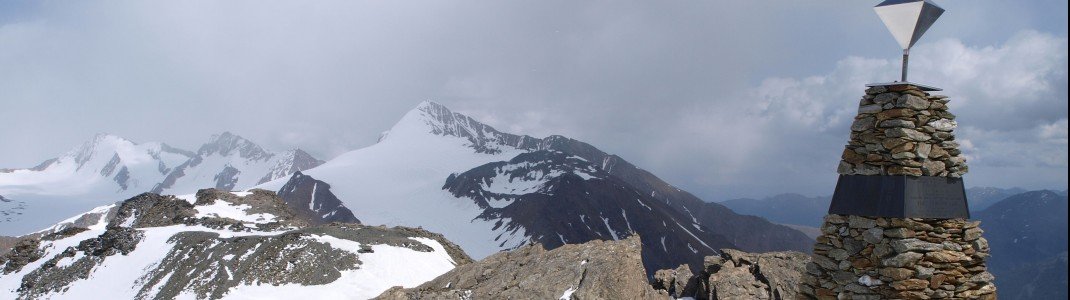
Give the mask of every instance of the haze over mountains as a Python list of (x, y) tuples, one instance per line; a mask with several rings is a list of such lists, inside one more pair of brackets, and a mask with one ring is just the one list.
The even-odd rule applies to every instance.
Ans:
[[(798, 194), (781, 194), (761, 199), (752, 199), (746, 198), (726, 200), (720, 203), (738, 213), (750, 215), (760, 216), (776, 223), (813, 227), (820, 227), (826, 214), (831, 201), (831, 196), (821, 196), (811, 197)], [(979, 212), (1008, 197), (1026, 192), (1026, 190), (1019, 188), (972, 187), (965, 190), (969, 204), (970, 212)], [(1066, 191), (1054, 192), (1066, 196)]]
[[(706, 256), (721, 254), (718, 248), (760, 252), (783, 250), (810, 251), (813, 241), (799, 231), (780, 224), (818, 227), (826, 212), (830, 198), (785, 194), (759, 200), (745, 198), (710, 204), (617, 157), (584, 142), (557, 135), (544, 138), (504, 133), (434, 102), (423, 102), (404, 116), (372, 146), (351, 151), (324, 163), (299, 149), (274, 153), (232, 133), (216, 135), (194, 153), (159, 143), (134, 143), (116, 136), (100, 135), (63, 155), (32, 168), (0, 170), (0, 235), (19, 235), (61, 223), (36, 235), (54, 234), (81, 221), (89, 233), (58, 236), (49, 245), (70, 245), (93, 235), (110, 239), (143, 239), (133, 232), (113, 232), (104, 226), (137, 228), (149, 235), (148, 243), (158, 243), (162, 235), (208, 230), (226, 237), (237, 236), (223, 231), (217, 217), (228, 216), (281, 237), (328, 233), (340, 238), (373, 243), (330, 224), (337, 222), (416, 227), (443, 234), (442, 245), (450, 241), (476, 259), (538, 242), (549, 249), (596, 240), (622, 240), (635, 235), (641, 236), (642, 265), (649, 274), (686, 263), (701, 267)], [(1066, 192), (1026, 192), (1017, 189), (973, 188), (967, 190), (976, 219), (980, 219), (993, 248), (992, 270), (1001, 282), (1015, 287), (1000, 289), (1001, 297), (1019, 299), (1065, 295), (1065, 290), (1043, 288), (1066, 279)], [(276, 191), (286, 210), (269, 203), (272, 218), (301, 220), (291, 233), (272, 231), (257, 205), (270, 202), (242, 200), (249, 193), (213, 194), (242, 211), (227, 211), (206, 198), (191, 196), (200, 188), (241, 191), (255, 188)], [(122, 281), (123, 287), (139, 289), (139, 295), (168, 294), (178, 287), (196, 287), (199, 293), (227, 293), (224, 283), (206, 285), (156, 278), (181, 266), (159, 266), (145, 277), (163, 280), (146, 286), (143, 281)], [(177, 215), (168, 224), (147, 225), (112, 215), (126, 206)], [(43, 279), (39, 273), (62, 272), (33, 263), (14, 277)], [(284, 240), (279, 243), (325, 242), (324, 253), (345, 253), (346, 245), (313, 240)], [(185, 195), (185, 201), (141, 195), (123, 204), (108, 205), (147, 192)], [(419, 276), (425, 280), (448, 269), (451, 258), (438, 255), (434, 260), (442, 267)], [(136, 254), (141, 259), (174, 259), (170, 253), (143, 251)], [(93, 264), (131, 267), (106, 255)], [(63, 263), (68, 254), (53, 251), (42, 254)], [(20, 247), (16, 239), (2, 238), (0, 248)], [(387, 287), (385, 283), (363, 288), (368, 295)], [(124, 208), (141, 220), (156, 220), (131, 208)], [(395, 275), (385, 282), (418, 283)], [(255, 279), (278, 274), (247, 271)], [(82, 287), (87, 283), (60, 281), (60, 285)], [(241, 253), (250, 249), (203, 250)], [(224, 263), (209, 257), (201, 257), (203, 263)], [(34, 293), (49, 294), (58, 290), (34, 289)], [(289, 273), (283, 281), (302, 280)], [(403, 231), (394, 235), (405, 239), (411, 232)], [(230, 287), (248, 284), (229, 280)], [(148, 229), (157, 225), (172, 229)], [(239, 261), (234, 267), (249, 268)]]
[[(147, 191), (186, 195), (202, 188), (241, 190), (257, 187), (273, 191), (301, 193), (309, 200), (291, 208), (308, 207), (298, 214), (325, 216), (342, 204), (352, 210), (353, 216), (334, 216), (341, 220), (358, 220), (364, 224), (420, 227), (443, 234), (475, 258), (537, 242), (551, 248), (594, 240), (619, 240), (639, 233), (643, 238), (644, 265), (649, 272), (686, 263), (701, 267), (702, 258), (725, 248), (759, 251), (788, 250), (809, 251), (812, 241), (800, 232), (754, 216), (740, 215), (717, 203), (708, 203), (619, 158), (583, 142), (560, 136), (541, 138), (505, 133), (435, 103), (425, 101), (406, 114), (374, 145), (345, 153), (324, 163), (297, 149), (283, 153), (268, 151), (230, 132), (218, 135), (195, 152), (179, 150), (161, 143), (138, 144), (105, 134), (38, 168), (5, 171), (0, 178), (0, 194), (25, 204), (23, 208), (9, 208), (19, 220), (8, 221), (0, 235), (17, 235), (36, 230), (98, 205), (105, 205)], [(300, 170), (301, 189), (285, 189), (290, 175)], [(67, 190), (57, 183), (83, 183), (84, 188)], [(318, 189), (330, 189), (331, 197), (323, 197)]]
[(100, 134), (65, 153), (31, 168), (21, 169), (0, 169), (0, 195), (10, 200), (0, 204), (0, 235), (18, 235), (41, 229), (65, 218), (97, 206), (114, 202), (145, 192), (176, 194), (189, 194), (204, 188), (218, 188), (226, 190), (244, 189), (260, 183), (288, 176), (294, 172), (317, 166), (323, 163), (299, 149), (277, 152), (264, 149), (252, 142), (228, 132), (213, 136), (195, 152), (181, 149), (158, 142), (136, 143), (114, 135)]

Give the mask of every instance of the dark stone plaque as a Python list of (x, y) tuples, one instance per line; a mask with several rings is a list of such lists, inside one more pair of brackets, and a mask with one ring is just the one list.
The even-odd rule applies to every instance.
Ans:
[(890, 176), (840, 175), (829, 210), (829, 214), (838, 214), (877, 217), (918, 218), (948, 219), (953, 218), (969, 218), (968, 206), (963, 183), (961, 178), (922, 176), (918, 177), (908, 176)]

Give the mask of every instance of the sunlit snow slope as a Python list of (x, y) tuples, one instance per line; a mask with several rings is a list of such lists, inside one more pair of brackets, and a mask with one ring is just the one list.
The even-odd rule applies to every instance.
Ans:
[[(483, 257), (502, 249), (508, 249), (528, 243), (528, 239), (523, 231), (504, 232), (504, 227), (495, 228), (495, 222), (475, 219), (483, 210), (470, 199), (455, 197), (443, 188), (444, 181), (451, 175), (487, 163), (509, 159), (525, 151), (509, 147), (495, 147), (495, 153), (478, 153), (470, 140), (454, 136), (432, 134), (432, 130), (452, 130), (457, 128), (443, 126), (465, 126), (458, 123), (446, 124), (433, 110), (439, 105), (425, 101), (420, 107), (407, 113), (377, 144), (341, 155), (320, 166), (303, 172), (308, 175), (331, 184), (333, 192), (349, 207), (364, 224), (419, 226), (431, 231), (443, 233), (450, 240), (461, 245), (472, 257)], [(287, 181), (283, 178), (258, 187), (276, 191)], [(495, 241), (496, 236), (503, 233), (503, 237)]]

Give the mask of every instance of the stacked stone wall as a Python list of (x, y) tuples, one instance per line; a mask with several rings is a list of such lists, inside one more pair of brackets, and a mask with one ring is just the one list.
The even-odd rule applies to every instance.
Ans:
[(948, 111), (948, 97), (940, 95), (931, 95), (912, 85), (870, 87), (861, 101), (857, 116), (852, 124), (850, 139), (843, 153), (838, 172), (847, 175), (896, 175), (960, 177), (968, 171), (965, 159), (962, 155), (953, 132), (957, 125), (954, 115)]
[(870, 218), (856, 216), (828, 215), (814, 249), (812, 262), (807, 265), (800, 293), (803, 299), (995, 299), (994, 276), (987, 271), (985, 263), (989, 255), (988, 241), (981, 237), (982, 231), (978, 226), (979, 222), (960, 219), (937, 220), (933, 219)]

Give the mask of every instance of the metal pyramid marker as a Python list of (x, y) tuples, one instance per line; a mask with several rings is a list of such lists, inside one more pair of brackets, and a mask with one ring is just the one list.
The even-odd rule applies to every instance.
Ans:
[(928, 0), (887, 0), (877, 5), (874, 9), (882, 21), (889, 30), (900, 45), (902, 49), (908, 49), (914, 45), (918, 40), (942, 14), (945, 10)]
[(887, 0), (874, 7), (877, 14), (899, 44), (903, 50), (903, 61), (901, 82), (907, 82), (907, 70), (909, 50), (942, 14), (945, 10), (929, 0)]

